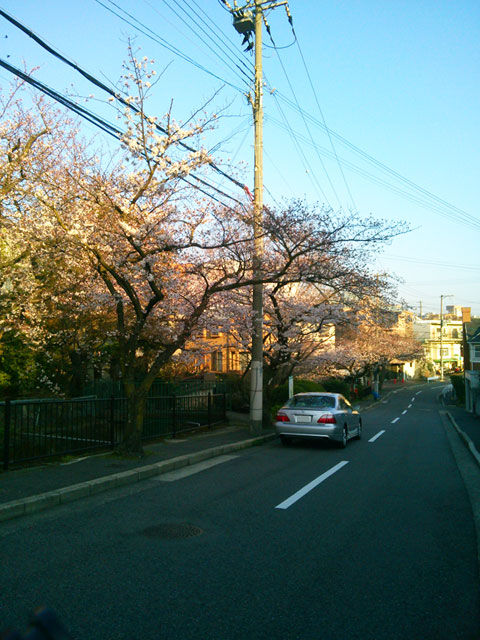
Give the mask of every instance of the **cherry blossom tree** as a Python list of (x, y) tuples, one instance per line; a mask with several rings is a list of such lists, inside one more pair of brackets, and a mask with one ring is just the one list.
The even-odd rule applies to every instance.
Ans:
[[(185, 124), (176, 122), (170, 109), (160, 118), (147, 115), (147, 100), (156, 82), (149, 59), (137, 59), (132, 52), (122, 85), (127, 97), (121, 100), (124, 131), (121, 155), (115, 156), (95, 149), (81, 138), (74, 124), (43, 103), (32, 121), (32, 131), (43, 132), (31, 149), (41, 140), (45, 145), (45, 156), (23, 181), (22, 172), (6, 200), (15, 232), (29, 248), (29, 287), (18, 315), (33, 336), (37, 330), (45, 338), (55, 319), (57, 330), (64, 320), (63, 330), (76, 339), (80, 334), (85, 345), (93, 344), (87, 332), (79, 330), (92, 317), (92, 324), (118, 344), (120, 367), (128, 405), (128, 422), (121, 450), (140, 452), (144, 410), (149, 390), (162, 368), (169, 364), (199, 330), (217, 322), (219, 308), (227, 319), (232, 317), (233, 291), (249, 291), (254, 283), (252, 264), (252, 210), (249, 202), (231, 208), (211, 200), (191, 184), (213, 170), (211, 159), (201, 144), (201, 137), (217, 120), (198, 112)], [(338, 290), (368, 254), (366, 247), (379, 244), (404, 231), (406, 227), (373, 220), (361, 221), (352, 216), (336, 216), (294, 201), (275, 211), (265, 211), (264, 225), (265, 257), (256, 277), (267, 286), (271, 317), (287, 298), (288, 287), (296, 283)], [(307, 288), (298, 299), (299, 312), (305, 325), (318, 323), (318, 317), (307, 310)], [(275, 332), (270, 328), (271, 342), (281, 341), (277, 353), (282, 355), (283, 341), (290, 331), (284, 317), (285, 331)]]
[[(319, 207), (306, 206), (303, 202), (294, 200), (279, 209), (266, 211), (265, 228), (266, 232), (264, 269), (274, 271), (277, 265), (290, 264), (281, 274), (277, 272), (271, 283), (267, 278), (264, 290), (264, 419), (268, 420), (272, 390), (284, 383), (297, 369), (304, 375), (311, 375), (324, 360), (324, 353), (331, 349), (336, 329), (352, 322), (356, 314), (366, 314), (368, 300), (372, 300), (367, 312), (372, 316), (376, 306), (391, 304), (397, 295), (392, 279), (372, 273), (368, 267), (374, 253), (394, 235), (405, 231), (404, 225), (393, 226), (386, 222), (351, 215), (337, 214)], [(222, 331), (229, 333), (240, 351), (249, 352), (251, 345), (251, 290), (242, 289), (228, 293), (228, 301), (215, 309), (214, 314)], [(295, 254), (295, 261), (289, 260)]]
[(394, 331), (388, 319), (390, 315), (383, 309), (377, 309), (377, 320), (372, 319), (372, 316), (363, 309), (358, 315), (356, 321), (352, 321), (345, 325), (337, 338), (335, 347), (326, 351), (320, 356), (317, 373), (330, 374), (338, 371), (347, 372), (349, 376), (354, 382), (376, 370), (382, 369), (394, 359), (403, 358), (413, 359), (421, 356), (421, 345), (411, 337), (400, 335)]
[[(36, 193), (44, 176), (53, 173), (63, 161), (64, 150), (77, 133), (68, 118), (40, 95), (27, 92), (23, 81), (19, 81), (0, 93), (0, 228), (2, 232), (0, 243), (0, 345), (4, 347), (4, 359), (11, 356), (10, 346), (21, 343), (23, 348), (31, 354), (44, 350), (46, 342), (45, 328), (53, 323), (52, 314), (54, 295), (54, 280), (64, 291), (65, 281), (65, 265), (58, 251), (52, 251), (46, 260), (42, 260), (41, 254), (45, 252), (45, 247), (38, 241), (43, 232), (37, 236), (33, 212), (38, 206)], [(41, 376), (38, 366), (30, 367), (31, 375)], [(69, 312), (68, 316), (71, 322), (73, 317)], [(52, 245), (52, 237), (48, 244)]]

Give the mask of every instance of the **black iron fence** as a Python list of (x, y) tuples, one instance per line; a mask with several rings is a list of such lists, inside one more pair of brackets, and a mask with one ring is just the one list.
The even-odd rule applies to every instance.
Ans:
[[(0, 403), (0, 441), (3, 445), (2, 458), (5, 471), (9, 466), (53, 457), (104, 449), (113, 449), (123, 438), (127, 417), (127, 399), (113, 397), (107, 398), (90, 397), (66, 400), (61, 399), (6, 401)], [(223, 422), (226, 416), (226, 393), (218, 394), (201, 392), (188, 396), (178, 396), (174, 395), (148, 398), (145, 410), (142, 439), (146, 440), (170, 436)]]

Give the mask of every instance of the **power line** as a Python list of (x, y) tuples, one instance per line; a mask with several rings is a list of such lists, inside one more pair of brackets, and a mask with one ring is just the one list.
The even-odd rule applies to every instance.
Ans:
[[(342, 144), (374, 166), (394, 177), (398, 180), (406, 184), (416, 191), (420, 192), (426, 197), (440, 204), (449, 209), (464, 221), (469, 221), (476, 225), (480, 225), (480, 220), (470, 214), (430, 192), (386, 165), (358, 147), (331, 129), (327, 129), (329, 133)], [(324, 131), (326, 130), (325, 125), (286, 96), (275, 89), (275, 93), (280, 100), (285, 103), (293, 109), (304, 115), (307, 120), (309, 120)]]
[[(333, 208), (330, 203), (328, 197), (316, 177), (316, 175), (311, 166), (299, 143), (299, 136), (296, 136), (286, 117), (274, 91), (273, 95), (276, 105), (284, 122), (284, 127), (288, 132), (295, 148), (296, 148), (298, 152), (306, 172), (314, 188), (320, 192), (329, 208)], [(264, 116), (267, 121), (269, 116)]]
[[(294, 92), (279, 54), (277, 50), (289, 48), (296, 43), (301, 57), (306, 74), (320, 114), (329, 138), (331, 147), (344, 183), (353, 206), (354, 210), (358, 210), (356, 204), (348, 184), (334, 145), (327, 126), (324, 115), (319, 102), (317, 93), (313, 84), (309, 70), (307, 65), (295, 30), (293, 26), (293, 20), (287, 4), (286, 9), (287, 15), (294, 38), (294, 42), (288, 46), (282, 47), (276, 46), (267, 23), (265, 22), (267, 30), (284, 72), (296, 103), (298, 107), (299, 104)], [(329, 181), (333, 191), (341, 207), (340, 201), (320, 156), (318, 155), (320, 161)], [(310, 137), (313, 144), (313, 138), (304, 118), (304, 122)]]
[[(87, 72), (78, 65), (61, 54), (45, 42), (31, 30), (1, 9), (0, 14), (2, 16), (27, 35), (43, 48), (79, 73), (93, 84), (101, 89), (117, 100), (123, 105), (135, 112), (141, 115), (141, 110), (134, 105), (124, 99), (121, 95)], [(230, 176), (211, 161), (209, 164), (215, 171), (245, 191), (245, 185)], [(179, 140), (179, 146), (191, 152), (196, 152), (197, 150)], [(167, 135), (167, 131), (156, 122), (155, 126), (162, 134)]]
[[(230, 50), (237, 59), (245, 68), (249, 73), (254, 73), (255, 68), (253, 64), (250, 60), (246, 60), (242, 57), (240, 57), (238, 51), (233, 44), (232, 41), (227, 38), (223, 32), (218, 30), (218, 25), (210, 17), (200, 6), (196, 0), (191, 0), (199, 10), (208, 20), (215, 28), (214, 32), (216, 36), (220, 41), (224, 43), (226, 47), (230, 49)], [(183, 0), (187, 5), (187, 0)], [(203, 20), (204, 24), (207, 23)], [(212, 31), (214, 30), (210, 28)]]
[[(433, 201), (420, 193), (410, 192), (403, 188), (395, 185), (376, 175), (341, 157), (342, 164), (352, 171), (381, 186), (393, 192), (398, 194), (409, 201), (414, 202), (425, 208), (429, 209), (456, 222), (460, 222), (468, 226), (478, 229), (480, 224), (480, 220), (473, 218), (474, 222), (464, 218), (460, 218), (445, 205), (437, 204)], [(314, 142), (314, 143), (322, 153), (328, 157), (333, 158), (333, 154), (329, 150)], [(290, 132), (291, 128), (286, 126), (270, 116), (266, 116), (266, 120), (270, 120), (280, 127), (285, 129)], [(298, 132), (294, 131), (293, 135), (307, 144), (312, 144), (307, 138)]]
[[(253, 79), (251, 73), (250, 75), (238, 64), (237, 60), (232, 58), (230, 52), (220, 45), (218, 43), (207, 31), (203, 31), (208, 39), (225, 55), (248, 81), (249, 85), (252, 83)], [(202, 33), (202, 28), (200, 25), (183, 7), (179, 6), (179, 8), (190, 20), (193, 24), (197, 26), (197, 31), (184, 22), (183, 19), (175, 9), (171, 5), (168, 0), (164, 0), (165, 3), (196, 36), (210, 49), (210, 47), (200, 34)], [(187, 2), (183, 0), (184, 2), (196, 16), (198, 16), (201, 21), (205, 26), (207, 30), (212, 32), (218, 38), (216, 33)], [(223, 58), (219, 55), (215, 54), (220, 60), (226, 64)], [(158, 10), (145, 0), (150, 7), (156, 11)]]
[(444, 268), (453, 269), (458, 269), (476, 271), (480, 271), (480, 266), (468, 265), (461, 264), (455, 263), (450, 263), (432, 260), (428, 260), (424, 259), (401, 256), (390, 254), (381, 255), (382, 259), (387, 259), (398, 260), (406, 262), (431, 265)]
[(109, 2), (132, 20), (139, 24), (135, 24), (109, 7), (100, 0), (94, 0), (98, 4), (124, 22), (128, 24), (136, 30), (166, 49), (213, 77), (243, 94), (244, 90), (231, 82), (223, 78), (214, 72), (210, 70), (182, 52), (178, 48), (171, 44), (125, 10), (111, 0), (106, 0)]
[[(317, 156), (324, 171), (331, 188), (339, 205), (340, 209), (342, 209), (342, 205), (323, 161), (315, 146), (311, 132), (306, 120), (302, 113), (301, 115), (305, 126), (313, 144), (315, 149), (317, 152)], [(295, 101), (295, 102), (300, 110), (300, 106), (297, 97), (285, 67), (278, 51), (276, 49), (276, 53), (282, 69), (286, 79)], [(267, 31), (273, 44), (275, 44), (273, 39), (270, 33), (270, 29), (267, 29)]]
[(354, 199), (346, 179), (343, 169), (336, 151), (330, 131), (326, 124), (325, 118), (319, 102), (318, 96), (312, 81), (312, 79), (303, 54), (303, 53), (298, 39), (292, 24), (292, 30), (295, 36), (295, 41), (301, 57), (314, 97), (326, 131), (339, 169), (351, 201), (355, 210), (358, 210)]
[[(0, 58), (0, 66), (21, 79), (46, 95), (50, 97), (106, 133), (117, 139), (121, 139), (123, 132), (100, 117), (39, 81), (29, 76), (19, 69), (14, 67)], [(190, 177), (206, 187), (231, 200), (242, 207), (244, 207), (243, 203), (234, 197), (219, 189), (202, 178), (201, 178), (190, 172)], [(197, 185), (192, 184), (188, 179), (183, 176), (179, 176), (179, 179), (201, 192), (210, 198), (229, 208), (229, 206), (212, 194), (207, 192)]]

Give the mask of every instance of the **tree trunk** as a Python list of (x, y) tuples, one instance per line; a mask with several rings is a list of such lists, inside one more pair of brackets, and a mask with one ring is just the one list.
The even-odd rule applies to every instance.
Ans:
[(122, 454), (138, 455), (142, 457), (144, 454), (142, 444), (142, 439), (143, 425), (145, 410), (148, 394), (128, 389), (126, 384), (127, 404), (127, 415), (126, 426), (122, 442), (117, 446), (117, 451)]
[(379, 391), (381, 391), (383, 387), (384, 379), (385, 381), (386, 370), (384, 365), (380, 365), (379, 370)]
[(293, 368), (290, 362), (284, 362), (274, 367), (264, 364), (264, 383), (263, 406), (263, 425), (265, 429), (271, 427), (274, 417), (271, 413), (273, 406), (272, 394), (275, 389), (288, 381), (289, 376), (293, 373)]

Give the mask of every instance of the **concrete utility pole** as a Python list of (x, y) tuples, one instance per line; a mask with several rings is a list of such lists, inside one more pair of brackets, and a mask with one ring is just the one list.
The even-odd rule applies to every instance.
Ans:
[(444, 381), (443, 353), (443, 299), (447, 297), (453, 297), (453, 294), (446, 295), (440, 295), (441, 300), (440, 311), (440, 381)]
[[(235, 1), (232, 9), (226, 0), (222, 0), (231, 12), (235, 29), (244, 36), (244, 44), (248, 42), (247, 50), (251, 50), (253, 43), (249, 40), (254, 36), (255, 50), (255, 70), (254, 97), (248, 96), (253, 107), (254, 125), (254, 206), (253, 227), (254, 241), (252, 266), (254, 280), (261, 280), (264, 247), (263, 232), (263, 82), (262, 55), (262, 23), (265, 19), (264, 12), (283, 5), (287, 7), (287, 0), (275, 1), (250, 0), (242, 7), (238, 7)], [(250, 430), (254, 435), (262, 432), (263, 420), (263, 284), (259, 282), (253, 285), (253, 301), (251, 383), (250, 390)]]
[[(254, 108), (254, 242), (253, 271), (254, 279), (261, 277), (264, 245), (263, 236), (263, 94), (262, 87), (263, 79), (262, 56), (262, 13), (258, 0), (255, 0), (255, 85)], [(253, 316), (252, 339), (251, 383), (250, 392), (250, 421), (252, 433), (257, 434), (262, 431), (263, 415), (263, 286), (260, 282), (253, 285)]]

